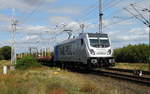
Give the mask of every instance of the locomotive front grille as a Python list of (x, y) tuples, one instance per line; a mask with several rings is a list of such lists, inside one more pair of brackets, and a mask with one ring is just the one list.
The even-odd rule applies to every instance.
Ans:
[(96, 50), (96, 55), (106, 55), (108, 53), (104, 50)]
[(95, 53), (98, 55), (106, 55), (106, 52), (102, 52), (100, 51)]
[(88, 63), (91, 63), (93, 67), (103, 67), (114, 66), (115, 61), (114, 61), (113, 57), (107, 57), (103, 58), (89, 58), (89, 60), (90, 62)]

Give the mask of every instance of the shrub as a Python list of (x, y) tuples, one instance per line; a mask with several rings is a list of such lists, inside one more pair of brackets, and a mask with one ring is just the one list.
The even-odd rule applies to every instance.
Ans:
[(145, 63), (149, 62), (150, 50), (149, 46), (145, 44), (140, 44), (138, 45), (129, 45), (125, 47), (116, 49), (115, 48), (114, 53), (115, 61), (118, 62), (124, 62), (139, 63)]
[(0, 54), (0, 60), (4, 60), (4, 56)]
[(30, 56), (25, 56), (27, 57), (23, 57), (22, 59), (17, 60), (16, 66), (15, 64), (16, 69), (25, 69), (34, 67), (38, 67), (41, 66), (34, 57)]
[(0, 49), (0, 59), (9, 60), (11, 59), (11, 47), (9, 46), (5, 46), (1, 48)]

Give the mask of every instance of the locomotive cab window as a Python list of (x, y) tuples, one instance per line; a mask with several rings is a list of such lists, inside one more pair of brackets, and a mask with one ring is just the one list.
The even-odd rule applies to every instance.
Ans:
[[(109, 39), (99, 39), (101, 40), (95, 39), (90, 39), (90, 45), (93, 47), (99, 48), (100, 47), (104, 48), (105, 47), (109, 47), (110, 46)], [(100, 45), (99, 43), (100, 41)]]

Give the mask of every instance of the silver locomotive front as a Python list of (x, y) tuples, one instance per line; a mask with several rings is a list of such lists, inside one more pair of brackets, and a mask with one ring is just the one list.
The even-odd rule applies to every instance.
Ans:
[(113, 66), (115, 62), (113, 56), (113, 51), (111, 47), (111, 44), (109, 39), (108, 34), (92, 33), (88, 33), (87, 37), (88, 39), (87, 38), (88, 46), (88, 63), (92, 68), (92, 66), (95, 67), (93, 66), (102, 67), (106, 67)]

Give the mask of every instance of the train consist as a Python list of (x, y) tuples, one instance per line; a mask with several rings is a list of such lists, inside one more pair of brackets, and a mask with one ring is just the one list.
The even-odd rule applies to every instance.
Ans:
[(78, 37), (74, 38), (64, 41), (63, 42), (59, 44), (54, 47), (54, 63), (63, 66), (79, 67), (90, 68), (95, 68), (106, 67), (110, 67), (114, 65), (115, 64), (114, 59), (112, 55), (113, 53), (113, 49), (112, 51), (111, 45), (108, 34), (100, 33), (80, 33)]

